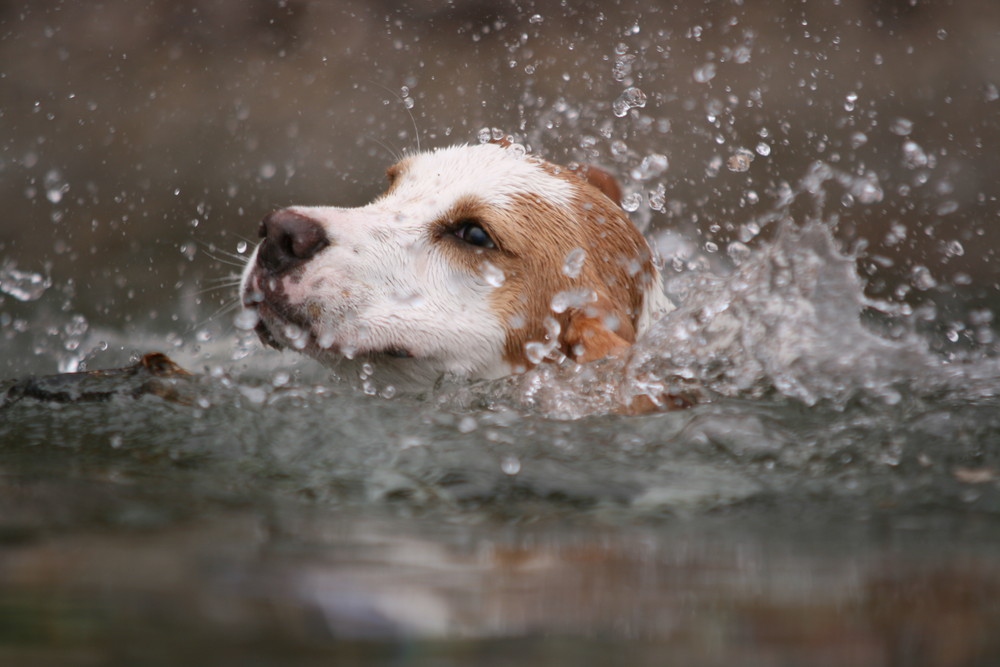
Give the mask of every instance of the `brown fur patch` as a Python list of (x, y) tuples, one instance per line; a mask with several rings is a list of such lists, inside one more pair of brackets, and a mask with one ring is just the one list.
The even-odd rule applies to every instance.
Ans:
[(399, 177), (404, 173), (410, 162), (411, 158), (405, 158), (390, 166), (386, 170), (386, 175), (388, 182), (388, 186), (378, 198), (383, 198), (392, 192), (395, 188), (399, 181)]
[[(634, 342), (645, 291), (654, 272), (649, 246), (617, 203), (621, 193), (611, 175), (588, 166), (570, 170), (537, 158), (526, 158), (536, 162), (548, 176), (569, 181), (576, 193), (569, 206), (561, 206), (529, 191), (514, 197), (508, 206), (491, 206), (471, 195), (458, 201), (429, 228), (429, 241), (439, 246), (454, 266), (464, 267), (471, 275), (483, 275), (487, 262), (503, 272), (504, 282), (490, 294), (491, 307), (510, 330), (504, 348), (504, 360), (514, 368), (530, 368), (524, 345), (531, 341), (546, 342), (545, 318), (552, 317), (560, 324), (559, 351), (582, 363), (615, 353)], [(450, 233), (455, 223), (464, 219), (476, 219), (494, 240), (497, 248), (480, 248), (467, 244)], [(593, 303), (554, 314), (551, 300), (562, 291), (591, 289), (597, 297)], [(562, 271), (568, 254), (579, 247), (586, 253), (578, 276), (569, 277)], [(408, 165), (406, 159), (389, 168), (390, 192)]]
[[(525, 343), (545, 340), (544, 318), (553, 316), (561, 327), (559, 351), (572, 358), (600, 358), (592, 352), (597, 347), (584, 345), (582, 350), (573, 349), (584, 340), (573, 336), (573, 320), (581, 316), (589, 319), (587, 339), (596, 342), (595, 329), (601, 325), (620, 342), (634, 343), (637, 320), (642, 307), (645, 288), (653, 271), (650, 252), (645, 240), (615, 203), (571, 172), (563, 172), (579, 191), (569, 207), (562, 207), (529, 192), (516, 197), (509, 207), (480, 209), (478, 215), (503, 251), (482, 255), (505, 273), (505, 283), (491, 295), (492, 306), (503, 322), (512, 327), (505, 345), (505, 361), (514, 366), (527, 368), (531, 365), (525, 354)], [(552, 313), (553, 296), (570, 289), (591, 289), (598, 297), (595, 305)], [(569, 277), (562, 271), (567, 255), (576, 248), (582, 248), (586, 255), (578, 277)]]

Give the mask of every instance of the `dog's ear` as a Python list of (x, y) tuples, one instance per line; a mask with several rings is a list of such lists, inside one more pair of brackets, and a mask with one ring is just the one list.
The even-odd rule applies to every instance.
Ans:
[(629, 319), (619, 309), (613, 308), (610, 300), (604, 296), (600, 296), (595, 302), (581, 307), (568, 309), (562, 323), (560, 339), (563, 353), (580, 364), (620, 354), (630, 347), (635, 338), (634, 329)]
[(608, 172), (600, 168), (587, 164), (574, 164), (569, 167), (570, 171), (574, 172), (604, 194), (615, 203), (616, 206), (620, 205), (622, 198), (622, 192), (615, 178)]

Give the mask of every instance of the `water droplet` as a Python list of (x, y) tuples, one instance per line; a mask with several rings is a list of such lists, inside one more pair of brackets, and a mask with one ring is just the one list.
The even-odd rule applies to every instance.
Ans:
[(475, 418), (467, 415), (460, 419), (457, 425), (457, 430), (461, 433), (465, 434), (470, 433), (478, 428), (478, 424)]
[(756, 222), (751, 222), (743, 225), (742, 224), (739, 230), (739, 237), (742, 243), (748, 243), (756, 237), (760, 232), (760, 227)]
[(411, 435), (407, 435), (400, 438), (400, 449), (407, 449), (424, 445), (424, 441), (420, 437)]
[(935, 288), (938, 284), (931, 274), (930, 270), (926, 267), (922, 265), (917, 265), (912, 269), (913, 281), (912, 279), (913, 285), (919, 290), (924, 291)]
[(562, 313), (571, 308), (580, 308), (596, 301), (597, 297), (596, 293), (592, 289), (586, 288), (574, 288), (562, 291), (554, 295), (550, 303), (551, 310), (556, 313)]
[(952, 240), (946, 244), (945, 249), (946, 254), (950, 256), (963, 256), (965, 253), (963, 245), (957, 240)]
[(751, 50), (747, 45), (742, 45), (733, 50), (732, 61), (737, 64), (745, 64), (749, 62), (751, 58)]
[(629, 87), (613, 102), (612, 109), (615, 116), (620, 117), (624, 117), (631, 108), (644, 108), (647, 102), (647, 98), (644, 92), (636, 87)]
[(903, 153), (903, 165), (911, 169), (926, 167), (929, 161), (928, 157), (921, 147), (914, 141), (908, 140), (904, 142), (902, 149)]
[(514, 456), (506, 456), (501, 461), (501, 470), (506, 474), (510, 476), (517, 475), (521, 469), (521, 464), (518, 458)]
[(20, 301), (25, 302), (38, 300), (52, 284), (50, 278), (41, 274), (17, 270), (15, 264), (5, 262), (0, 268), (0, 290)]
[(666, 204), (665, 187), (663, 183), (659, 183), (655, 189), (649, 192), (648, 199), (649, 207), (653, 210), (661, 212), (665, 210)]
[(333, 331), (329, 330), (323, 330), (317, 338), (317, 345), (322, 349), (330, 349), (334, 345), (335, 339), (335, 335)]
[(642, 194), (635, 192), (625, 196), (621, 203), (622, 208), (627, 212), (634, 212), (638, 210), (642, 202)]
[(246, 331), (250, 331), (255, 329), (260, 320), (256, 308), (247, 308), (240, 311), (234, 318), (234, 325), (239, 329)]
[(958, 210), (959, 206), (958, 202), (953, 200), (942, 202), (935, 210), (936, 214), (940, 216), (948, 215)]
[(89, 325), (86, 319), (83, 315), (76, 314), (71, 317), (70, 321), (63, 325), (63, 330), (66, 335), (72, 337), (77, 337), (83, 335), (88, 330)]
[(524, 344), (525, 354), (529, 362), (536, 365), (541, 363), (545, 358), (549, 351), (549, 347), (542, 343), (535, 341)]
[(868, 174), (866, 178), (855, 181), (850, 192), (860, 203), (867, 204), (877, 203), (883, 200), (884, 193), (874, 174)]
[(306, 346), (308, 339), (306, 332), (300, 327), (294, 324), (289, 323), (284, 326), (282, 330), (284, 337), (288, 339), (293, 347), (300, 350)]
[(895, 118), (890, 125), (890, 132), (899, 136), (908, 136), (912, 131), (913, 127), (913, 123), (911, 120), (903, 118)]
[(482, 276), (486, 283), (494, 287), (499, 287), (503, 285), (505, 281), (505, 275), (503, 271), (488, 261), (484, 261), (482, 264)]
[(734, 154), (727, 160), (727, 166), (730, 171), (737, 172), (745, 172), (749, 170), (751, 162), (754, 160), (755, 156), (753, 152), (745, 148), (741, 148), (736, 150)]
[(568, 277), (573, 278), (578, 278), (586, 259), (586, 252), (583, 248), (577, 247), (568, 252), (564, 259), (562, 269), (562, 273)]
[(694, 80), (699, 83), (706, 83), (712, 80), (716, 74), (716, 65), (713, 63), (707, 63), (695, 69), (693, 75)]
[(529, 23), (534, 25), (540, 24), (544, 21), (544, 17), (539, 14), (533, 14), (529, 19)]
[(510, 154), (516, 158), (523, 158), (527, 153), (526, 148), (522, 144), (518, 143), (512, 143), (506, 149)]
[(761, 142), (756, 145), (756, 152), (762, 156), (766, 156), (770, 155), (771, 147), (767, 143)]
[(412, 291), (414, 292), (400, 293), (394, 293), (389, 296), (392, 302), (398, 306), (406, 308), (413, 308), (420, 307), (425, 301), (424, 297), (420, 292)]
[(65, 194), (69, 189), (69, 184), (64, 181), (60, 172), (56, 169), (52, 169), (47, 172), (44, 178), (44, 187), (48, 201), (56, 205), (61, 202)]
[(244, 254), (248, 248), (248, 244), (244, 240), (237, 243), (236, 249), (239, 254)]
[(995, 84), (991, 83), (987, 83), (984, 90), (984, 99), (988, 102), (992, 102), (1000, 99), (1000, 89)]
[(632, 72), (632, 67), (634, 62), (638, 57), (634, 54), (626, 54), (617, 55), (612, 71), (612, 75), (615, 80), (620, 82), (625, 80)]
[(267, 180), (271, 178), (276, 174), (277, 168), (275, 164), (271, 162), (265, 162), (260, 165), (258, 173), (261, 179)]
[(735, 264), (740, 265), (749, 257), (751, 252), (749, 247), (742, 243), (737, 241), (732, 241), (727, 247), (727, 254), (732, 259)]
[(631, 170), (630, 175), (634, 180), (645, 181), (656, 177), (661, 174), (668, 168), (669, 164), (667, 157), (663, 154), (653, 153), (643, 158), (640, 165)]

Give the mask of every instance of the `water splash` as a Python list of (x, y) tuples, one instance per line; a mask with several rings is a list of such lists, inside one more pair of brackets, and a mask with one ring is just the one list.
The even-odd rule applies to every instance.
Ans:
[(13, 262), (5, 261), (0, 267), (0, 292), (7, 294), (22, 302), (36, 301), (53, 285), (50, 276), (37, 273), (18, 270)]
[(683, 305), (654, 326), (647, 337), (637, 345), (628, 372), (635, 378), (655, 377), (669, 385), (672, 377), (696, 382), (715, 394), (730, 397), (756, 398), (778, 394), (812, 405), (824, 399), (841, 405), (862, 390), (891, 402), (899, 399), (895, 385), (913, 378), (916, 368), (925, 371), (936, 365), (929, 353), (914, 340), (898, 342), (882, 338), (862, 325), (861, 314), (866, 305), (854, 258), (841, 254), (827, 226), (815, 221), (798, 229), (786, 223), (773, 242), (750, 255), (734, 273), (725, 277), (693, 273), (676, 278), (667, 286)]
[(647, 96), (642, 90), (636, 87), (631, 87), (624, 90), (621, 94), (614, 102), (612, 106), (612, 110), (615, 116), (620, 118), (625, 116), (631, 108), (644, 108), (647, 102)]

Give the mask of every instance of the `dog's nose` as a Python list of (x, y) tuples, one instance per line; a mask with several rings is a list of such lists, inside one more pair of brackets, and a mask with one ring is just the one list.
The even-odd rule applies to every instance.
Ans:
[(263, 240), (257, 255), (257, 263), (264, 270), (272, 274), (280, 274), (306, 262), (330, 243), (319, 221), (286, 209), (273, 212), (263, 219), (259, 228), (259, 235)]

